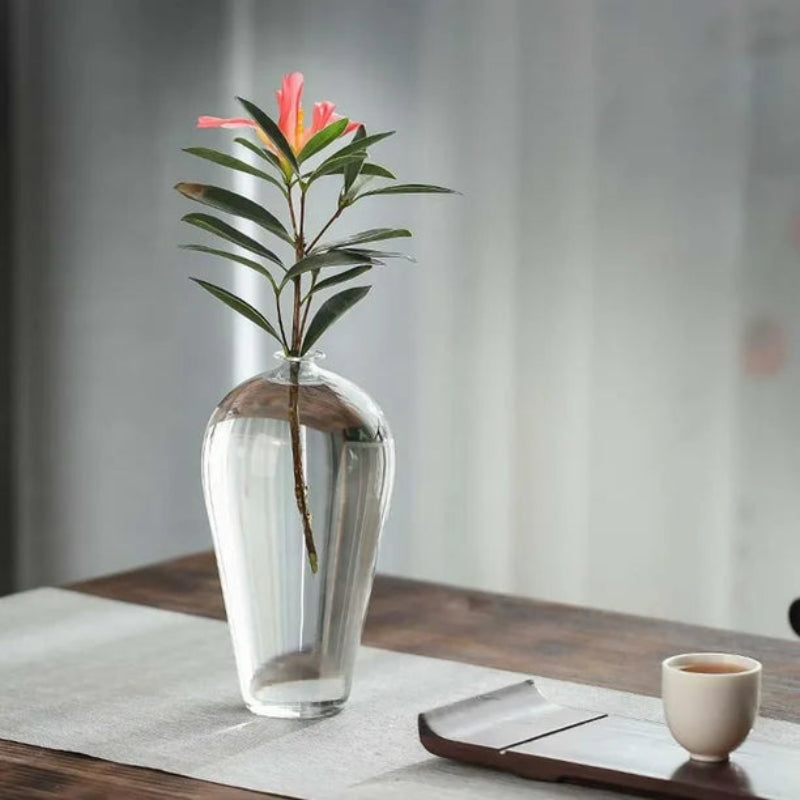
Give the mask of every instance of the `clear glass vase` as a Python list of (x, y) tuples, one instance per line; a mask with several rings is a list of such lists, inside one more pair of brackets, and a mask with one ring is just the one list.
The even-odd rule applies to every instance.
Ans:
[[(203, 485), (243, 699), (253, 713), (269, 716), (310, 718), (336, 713), (347, 699), (373, 578), (379, 538), (388, 510), (394, 475), (394, 443), (382, 411), (366, 393), (347, 380), (318, 366), (319, 352), (300, 359), (275, 355), (281, 362), (276, 369), (247, 380), (227, 395), (212, 415), (205, 434), (202, 459)], [(317, 562), (314, 572), (298, 494), (305, 482), (309, 523)], [(293, 432), (290, 418), (295, 408), (299, 422)]]

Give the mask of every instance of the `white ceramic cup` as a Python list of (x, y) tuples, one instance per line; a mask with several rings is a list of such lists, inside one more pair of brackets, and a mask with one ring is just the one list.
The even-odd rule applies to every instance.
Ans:
[[(751, 730), (759, 708), (762, 665), (754, 659), (739, 655), (719, 653), (692, 653), (673, 656), (662, 663), (662, 696), (667, 724), (675, 740), (689, 752), (692, 759), (705, 762), (718, 762), (727, 760), (729, 753), (741, 745)], [(703, 666), (710, 671), (686, 671)]]

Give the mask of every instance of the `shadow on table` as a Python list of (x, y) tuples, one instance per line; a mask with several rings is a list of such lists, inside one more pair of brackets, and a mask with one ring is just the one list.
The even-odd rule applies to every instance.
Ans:
[(718, 789), (737, 789), (743, 792), (752, 790), (751, 782), (746, 772), (739, 766), (732, 761), (722, 764), (715, 763), (709, 764), (688, 760), (672, 774), (671, 779), (674, 781)]
[(598, 789), (528, 780), (503, 772), (441, 759), (428, 759), (407, 767), (391, 771), (377, 778), (354, 786), (338, 796), (343, 800), (404, 800), (409, 797), (418, 800), (484, 800), (489, 797), (498, 800), (581, 800), (618, 798), (617, 794)]

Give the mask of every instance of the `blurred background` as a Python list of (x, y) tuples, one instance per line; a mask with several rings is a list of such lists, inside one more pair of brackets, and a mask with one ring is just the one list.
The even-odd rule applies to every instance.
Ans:
[(397, 484), (378, 568), (402, 575), (788, 637), (787, 607), (800, 592), (800, 317), (800, 9), (796, 2), (745, 0), (294, 0), (1, 0), (3, 42), (0, 348), (0, 590), (8, 591), (119, 570), (212, 546), (200, 488), (199, 455), (202, 432), (213, 407), (236, 382), (272, 366), (273, 343), (187, 281), (192, 274), (235, 288), (257, 303), (260, 289), (231, 265), (176, 249), (197, 236), (178, 220), (190, 208), (170, 187), (179, 180), (219, 179), (219, 171), (180, 151), (191, 144), (227, 149), (233, 132), (194, 130), (197, 115), (238, 116), (237, 93), (270, 109), (283, 72), (306, 74), (305, 104), (328, 98), (371, 130), (398, 129), (375, 153), (402, 178), (454, 186), (464, 197), (395, 197), (359, 203), (337, 232), (408, 224), (418, 265), (395, 264), (378, 274), (370, 297), (326, 335), (327, 366), (359, 383), (383, 405), (398, 441)]

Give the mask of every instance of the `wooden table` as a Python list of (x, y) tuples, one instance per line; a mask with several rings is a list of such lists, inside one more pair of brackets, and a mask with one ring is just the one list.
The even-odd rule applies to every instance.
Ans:
[[(371, 600), (363, 643), (411, 653), (456, 660), (657, 696), (660, 681), (659, 662), (669, 654), (700, 650), (734, 651), (757, 657), (765, 664), (762, 715), (800, 723), (800, 643), (443, 586), (378, 575)], [(261, 794), (217, 785), (148, 769), (131, 767), (75, 755), (0, 740), (0, 797), (10, 800), (34, 800), (56, 796), (70, 798), (138, 797), (145, 798), (217, 798), (224, 800), (265, 797)], [(67, 587), (94, 595), (221, 619), (224, 609), (212, 554), (202, 553), (138, 570)]]

